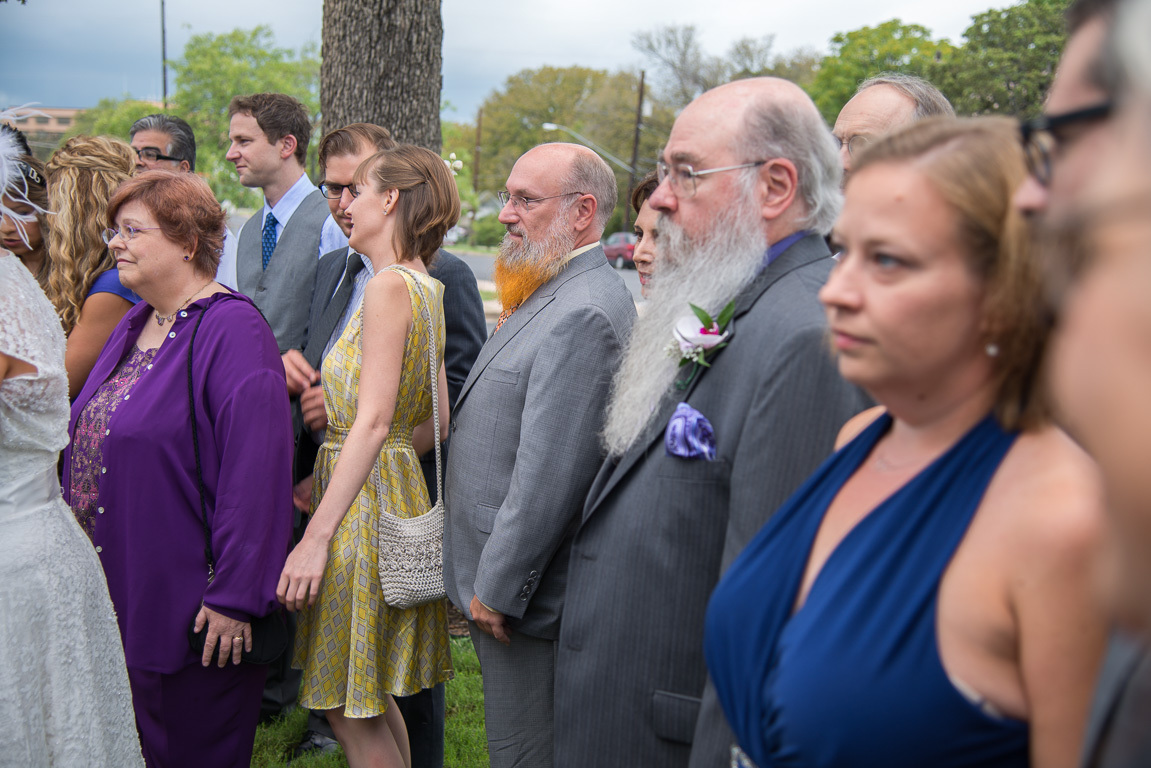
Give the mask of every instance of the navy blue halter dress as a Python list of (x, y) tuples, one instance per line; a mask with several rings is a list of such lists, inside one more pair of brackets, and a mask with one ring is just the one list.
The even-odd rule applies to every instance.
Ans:
[(989, 415), (946, 452), (859, 522), (829, 556), (798, 613), (791, 614), (815, 536), (831, 501), (892, 424), (886, 413), (820, 467), (759, 533), (725, 575), (712, 597), (706, 617), (705, 654), (721, 703), (743, 751), (760, 768), (800, 766), (946, 768), (965, 766), (1027, 768), (1029, 727), (1022, 721), (992, 717), (954, 688), (941, 662), (936, 637), (937, 598), (942, 575), (963, 537), (991, 479), (1015, 439)]

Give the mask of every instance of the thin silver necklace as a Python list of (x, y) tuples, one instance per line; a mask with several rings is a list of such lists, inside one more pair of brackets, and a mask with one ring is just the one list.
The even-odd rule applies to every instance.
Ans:
[(192, 294), (172, 313), (168, 315), (161, 315), (158, 310), (154, 309), (156, 324), (162, 328), (165, 324), (173, 321), (177, 313), (189, 304), (191, 300), (208, 286), (213, 281), (210, 279)]

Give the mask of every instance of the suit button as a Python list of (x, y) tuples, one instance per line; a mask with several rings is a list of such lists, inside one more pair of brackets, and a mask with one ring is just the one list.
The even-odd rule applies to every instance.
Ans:
[(529, 573), (529, 577), (538, 577), (538, 571), (534, 570), (533, 570)]
[(520, 600), (526, 602), (527, 600), (527, 596), (525, 595), (521, 595)]
[(457, 422), (453, 421), (450, 426), (450, 431), (453, 435), (455, 433), (457, 425)]

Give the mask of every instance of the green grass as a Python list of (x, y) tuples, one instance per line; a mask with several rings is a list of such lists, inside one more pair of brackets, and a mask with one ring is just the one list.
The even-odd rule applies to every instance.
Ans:
[[(465, 637), (451, 639), (451, 648), (456, 677), (446, 685), (445, 751), (445, 767), (450, 768), (487, 768), (488, 764), (483, 708), (483, 692), (479, 664), (470, 639)], [(252, 762), (252, 768), (279, 768), (287, 765), (293, 748), (298, 744), (306, 729), (307, 710), (295, 710), (286, 717), (258, 728)], [(341, 750), (331, 754), (310, 756), (291, 762), (292, 768), (347, 768), (347, 763)]]
[(496, 291), (480, 290), (481, 299), (484, 301), (490, 301), (498, 299), (498, 294)]

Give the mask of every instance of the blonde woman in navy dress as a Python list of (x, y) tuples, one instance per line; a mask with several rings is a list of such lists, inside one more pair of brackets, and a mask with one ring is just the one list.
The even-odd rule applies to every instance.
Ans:
[(721, 702), (743, 750), (736, 762), (768, 766), (1051, 767), (1077, 766), (1089, 700), (1104, 642), (1105, 622), (1092, 594), (1089, 566), (1101, 521), (1101, 492), (1094, 464), (1050, 419), (1038, 377), (1049, 327), (1027, 228), (1010, 199), (1026, 173), (1016, 125), (1005, 119), (923, 121), (868, 148), (846, 187), (846, 205), (833, 233), (844, 256), (821, 291), (842, 373), (882, 405), (849, 421), (840, 436), (841, 449), (786, 503), (735, 562), (713, 596), (707, 616), (706, 655)]

